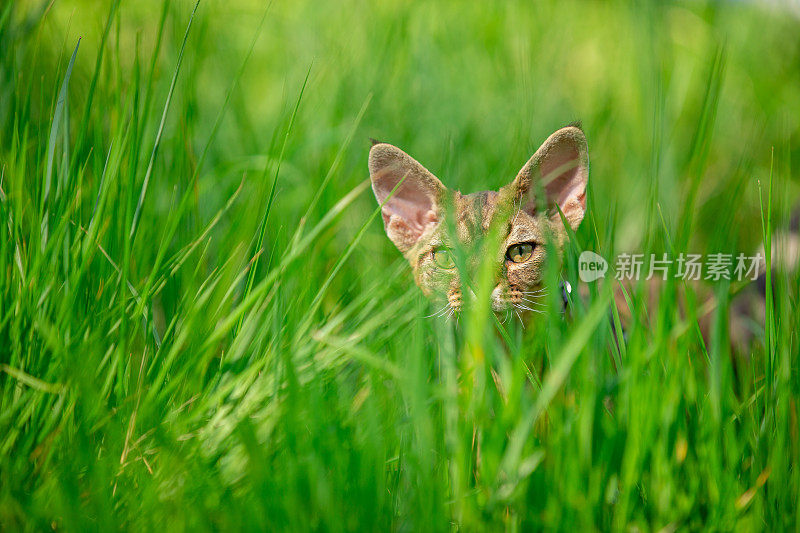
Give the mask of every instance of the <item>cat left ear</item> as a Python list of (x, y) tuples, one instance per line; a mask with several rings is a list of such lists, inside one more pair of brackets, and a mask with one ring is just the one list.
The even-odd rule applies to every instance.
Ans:
[[(520, 202), (522, 209), (532, 215), (543, 205), (554, 219), (559, 219), (555, 206), (561, 210), (569, 226), (574, 230), (580, 225), (586, 211), (586, 187), (588, 179), (588, 150), (586, 138), (582, 130), (574, 126), (568, 126), (553, 133), (540, 147), (520, 171), (514, 181), (506, 187), (513, 196), (515, 202)], [(537, 191), (543, 191), (545, 196), (540, 202), (536, 195)]]
[(378, 202), (383, 205), (382, 214), (387, 234), (401, 252), (405, 253), (413, 247), (430, 227), (438, 224), (441, 213), (440, 207), (446, 188), (435, 176), (410, 156), (398, 148), (387, 143), (377, 143), (371, 149), (369, 155), (369, 168), (372, 187)]

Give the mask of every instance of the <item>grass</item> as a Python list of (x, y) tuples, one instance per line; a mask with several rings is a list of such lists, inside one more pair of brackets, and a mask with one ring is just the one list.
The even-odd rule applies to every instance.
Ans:
[(409, 267), (384, 235), (366, 177), (369, 136), (392, 142), (412, 153), (450, 186), (469, 192), (506, 184), (549, 132), (580, 118), (590, 143), (590, 212), (567, 248), (563, 270), (549, 266), (548, 287), (563, 277), (577, 286), (577, 252), (750, 253), (787, 222), (800, 162), (800, 20), (775, 8), (736, 2), (645, 3), (529, 3), (291, 2), (110, 3), (62, 0), (49, 4), (7, 2), (0, 10), (0, 528), (44, 529), (495, 530), (798, 530), (799, 476), (798, 274), (776, 262), (768, 284), (766, 323), (746, 354), (731, 355), (726, 311), (736, 284), (715, 283), (712, 337), (704, 343), (695, 324), (705, 300), (690, 287), (685, 314), (677, 299), (682, 284), (668, 281), (655, 305), (643, 285), (632, 286), (627, 298), (649, 320), (633, 320), (619, 349), (613, 339), (611, 282), (592, 284), (564, 320), (557, 299), (527, 327), (497, 323), (481, 308), (454, 322), (421, 317), (434, 312), (413, 284)]

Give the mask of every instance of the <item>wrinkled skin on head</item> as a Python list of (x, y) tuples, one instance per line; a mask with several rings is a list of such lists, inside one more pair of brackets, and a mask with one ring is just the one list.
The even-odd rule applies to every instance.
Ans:
[[(494, 257), (495, 276), (491, 307), (497, 314), (513, 308), (526, 309), (540, 292), (546, 258), (545, 245), (548, 241), (560, 248), (566, 237), (565, 221), (574, 231), (582, 221), (586, 206), (585, 194), (588, 177), (588, 154), (585, 136), (578, 127), (570, 126), (556, 131), (541, 146), (510, 183), (496, 191), (483, 191), (465, 195), (447, 188), (435, 176), (402, 150), (386, 143), (375, 144), (369, 152), (369, 167), (373, 190), (379, 203), (383, 204), (382, 214), (387, 235), (408, 260), (413, 270), (416, 283), (430, 299), (444, 302), (457, 313), (463, 308), (467, 288), (462, 287), (462, 278), (452, 262), (456, 246), (465, 252), (467, 272), (474, 272), (489, 253)], [(483, 240), (494, 226), (500, 231), (500, 246), (486, 251)]]

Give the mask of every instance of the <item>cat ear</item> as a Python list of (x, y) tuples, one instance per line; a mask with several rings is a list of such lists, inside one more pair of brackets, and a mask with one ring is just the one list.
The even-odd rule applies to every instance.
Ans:
[[(574, 126), (568, 126), (553, 133), (540, 147), (520, 171), (514, 181), (504, 188), (513, 195), (514, 201), (520, 203), (523, 210), (532, 215), (544, 205), (553, 219), (559, 220), (558, 211), (553, 208), (558, 207), (573, 230), (577, 229), (584, 216), (586, 208), (586, 187), (588, 179), (588, 150), (586, 138), (582, 130)], [(542, 190), (545, 196), (541, 202), (535, 195)]]
[[(413, 247), (429, 227), (438, 223), (441, 215), (440, 205), (446, 188), (436, 177), (406, 153), (390, 144), (378, 143), (371, 148), (369, 155), (369, 168), (373, 191), (379, 204), (386, 201), (381, 210), (387, 235), (403, 254)], [(390, 198), (392, 192), (401, 180), (402, 183)]]

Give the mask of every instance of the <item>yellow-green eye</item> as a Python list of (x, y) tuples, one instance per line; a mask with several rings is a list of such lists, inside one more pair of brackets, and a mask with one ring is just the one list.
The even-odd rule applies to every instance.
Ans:
[(522, 243), (513, 245), (508, 248), (506, 256), (508, 260), (518, 264), (526, 261), (531, 258), (535, 245), (534, 243)]
[(443, 269), (451, 269), (455, 266), (453, 260), (451, 251), (445, 248), (439, 248), (434, 250), (432, 254), (434, 263), (439, 267)]

